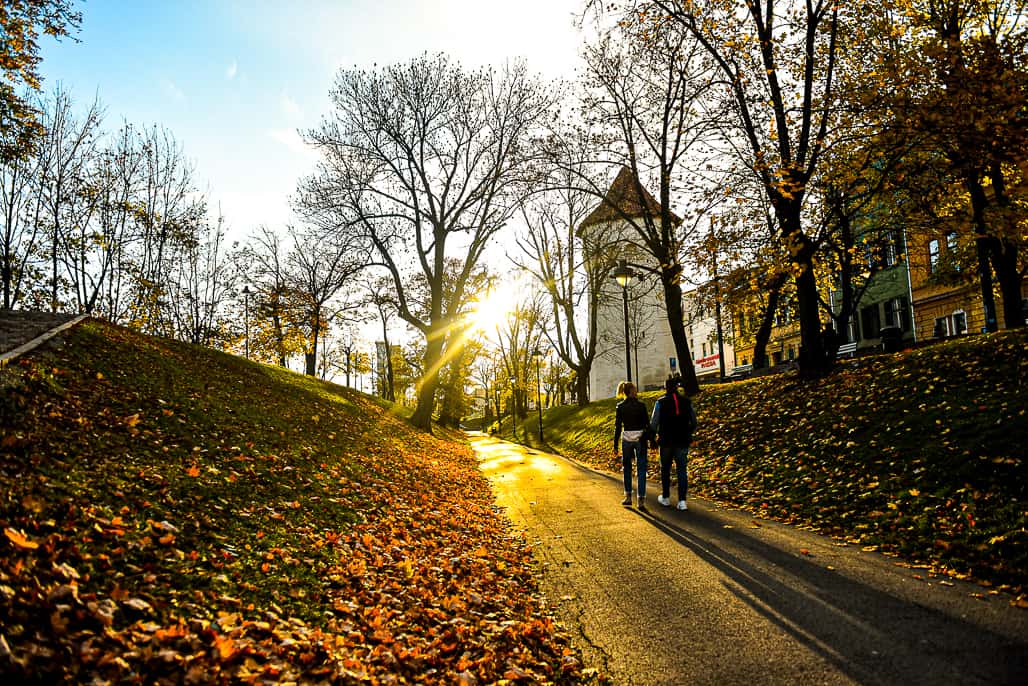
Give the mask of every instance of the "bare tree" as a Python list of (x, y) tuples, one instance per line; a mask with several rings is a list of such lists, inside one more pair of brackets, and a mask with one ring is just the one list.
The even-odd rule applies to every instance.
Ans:
[(56, 312), (61, 306), (61, 257), (72, 230), (84, 220), (78, 212), (81, 207), (77, 200), (83, 197), (82, 191), (88, 171), (88, 165), (92, 163), (102, 118), (102, 108), (96, 100), (81, 119), (75, 116), (70, 94), (58, 86), (44, 110), (42, 122), (45, 132), (40, 142), (43, 163), (40, 167), (40, 190), (49, 245), (48, 250), (50, 262), (50, 309)]
[[(47, 158), (36, 145), (30, 150), (23, 150), (20, 155), (12, 155), (0, 167), (0, 211), (3, 221), (3, 231), (0, 235), (0, 280), (2, 284), (4, 309), (14, 309), (23, 298), (33, 265), (32, 261), (38, 251), (43, 238), (41, 231), (42, 227), (43, 196), (39, 191), (39, 183), (42, 176), (41, 168), (46, 164)], [(4, 139), (0, 144), (0, 150), (16, 150), (18, 132), (4, 128), (1, 133)]]
[(251, 350), (259, 355), (266, 354), (266, 359), (275, 361), (279, 366), (286, 367), (288, 355), (296, 351), (290, 331), (289, 304), (290, 287), (287, 271), (287, 249), (284, 245), (281, 233), (262, 225), (249, 239), (240, 252), (237, 269), (242, 272), (241, 277), (253, 294), (253, 308), (248, 314), (254, 324), (251, 328)]
[(511, 385), (514, 404), (514, 413), (520, 417), (526, 416), (527, 411), (528, 389), (532, 387), (534, 379), (531, 362), (533, 354), (545, 337), (545, 314), (549, 309), (541, 296), (537, 294), (517, 305), (503, 324), (497, 327), (497, 339), (501, 365)]
[(132, 307), (132, 323), (145, 332), (173, 336), (172, 324), (167, 311), (167, 295), (171, 258), (178, 246), (192, 239), (206, 212), (206, 206), (197, 195), (194, 183), (195, 168), (186, 158), (182, 148), (167, 129), (155, 126), (142, 137), (141, 185), (136, 197), (135, 220), (135, 248), (132, 268), (135, 277)]
[[(585, 50), (590, 88), (586, 103), (589, 115), (605, 132), (612, 145), (605, 155), (620, 170), (613, 186), (622, 197), (620, 204), (613, 204), (607, 195), (599, 213), (605, 221), (620, 220), (628, 228), (621, 238), (649, 257), (661, 285), (666, 316), (678, 359), (692, 360), (683, 320), (683, 249), (714, 201), (695, 168), (702, 168), (701, 149), (713, 129), (716, 115), (704, 110), (713, 84), (711, 71), (698, 47), (680, 32), (657, 28), (644, 34), (630, 23), (621, 22)], [(682, 371), (693, 391), (699, 390), (694, 371), (689, 364)], [(650, 195), (646, 188), (651, 182), (657, 189), (656, 197)], [(630, 249), (623, 248), (621, 258), (631, 258)], [(680, 217), (671, 210), (677, 201)]]
[(79, 237), (79, 250), (72, 261), (72, 279), (81, 310), (90, 313), (97, 311), (105, 315), (112, 321), (123, 321), (127, 315), (125, 304), (125, 288), (129, 281), (130, 249), (134, 202), (141, 178), (140, 172), (142, 152), (137, 134), (131, 125), (125, 123), (104, 149), (100, 150), (89, 178), (88, 192), (94, 196), (97, 206), (92, 224)]
[[(475, 295), (467, 292), (466, 284), (490, 241), (516, 212), (518, 196), (527, 173), (528, 138), (551, 104), (545, 90), (520, 64), (507, 67), (498, 74), (488, 69), (469, 73), (445, 56), (421, 56), (409, 62), (372, 71), (341, 70), (331, 95), (335, 109), (319, 128), (306, 136), (323, 154), (320, 173), (304, 182), (298, 206), (313, 220), (340, 233), (365, 239), (377, 254), (376, 262), (387, 270), (395, 285), (399, 316), (425, 337), (424, 369), (412, 423), (430, 432), (434, 401), (453, 326), (462, 307)], [(415, 314), (405, 289), (408, 274), (421, 274), (429, 285), (430, 299), (426, 317)], [(446, 260), (458, 255), (462, 265), (452, 283), (446, 286)]]
[(368, 295), (368, 304), (373, 307), (377, 314), (382, 327), (383, 344), (385, 353), (381, 362), (385, 367), (381, 371), (382, 397), (390, 401), (396, 401), (392, 348), (389, 331), (390, 322), (396, 312), (396, 299), (393, 293), (393, 281), (387, 277), (370, 278), (365, 285)]
[(612, 266), (610, 246), (597, 244), (598, 236), (579, 234), (578, 227), (595, 204), (595, 194), (581, 188), (581, 179), (589, 175), (591, 167), (587, 148), (589, 141), (571, 134), (561, 142), (549, 140), (550, 151), (566, 160), (552, 169), (549, 189), (536, 195), (521, 207), (527, 233), (516, 242), (526, 259), (511, 257), (516, 266), (531, 273), (547, 293), (553, 329), (546, 337), (563, 362), (575, 373), (577, 403), (583, 407), (589, 403), (589, 374), (598, 351), (597, 314), (603, 291), (603, 282)]
[(306, 340), (305, 356), (305, 373), (315, 377), (317, 370), (318, 341), (327, 331), (331, 313), (326, 310), (327, 305), (367, 263), (366, 252), (345, 234), (334, 236), (324, 236), (317, 232), (300, 230), (290, 227), (290, 235), (293, 245), (287, 257), (288, 278), (292, 288), (298, 296), (299, 315), (297, 319), (303, 327)]
[(235, 284), (226, 262), (222, 244), (225, 234), (223, 218), (219, 217), (216, 223), (208, 226), (191, 240), (186, 241), (178, 251), (168, 290), (169, 306), (177, 338), (194, 344), (211, 346), (220, 327), (216, 326), (218, 313)]

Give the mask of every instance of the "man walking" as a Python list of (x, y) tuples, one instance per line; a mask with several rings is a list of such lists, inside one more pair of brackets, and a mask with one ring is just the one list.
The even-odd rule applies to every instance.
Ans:
[(696, 415), (681, 377), (677, 376), (668, 379), (665, 384), (665, 395), (656, 401), (651, 419), (651, 428), (658, 436), (662, 495), (658, 497), (658, 502), (664, 506), (670, 506), (670, 478), (672, 462), (674, 462), (676, 471), (678, 503), (676, 509), (684, 511), (688, 509), (686, 501), (688, 486), (687, 464), (688, 452), (692, 436), (697, 424)]

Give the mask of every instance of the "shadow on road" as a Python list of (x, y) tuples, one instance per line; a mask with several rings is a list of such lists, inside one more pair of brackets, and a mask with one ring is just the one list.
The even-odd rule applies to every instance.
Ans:
[[(750, 518), (737, 510), (714, 510), (704, 500), (685, 513), (651, 504), (648, 510), (628, 509), (662, 536), (652, 553), (661, 561), (675, 561), (660, 574), (699, 574), (731, 594), (711, 593), (709, 598), (719, 598), (731, 626), (718, 625), (721, 606), (683, 600), (681, 607), (704, 607), (709, 614), (695, 620), (709, 633), (692, 634), (693, 640), (731, 640), (729, 636), (743, 636), (736, 618), (733, 597), (763, 621), (767, 636), (779, 634), (777, 627), (850, 681), (867, 684), (1028, 684), (1028, 616), (998, 598), (983, 602), (967, 596), (976, 588), (959, 582), (955, 588), (930, 585), (889, 564), (888, 559), (849, 548), (833, 548), (830, 540), (777, 523), (751, 530), (744, 527)], [(536, 522), (545, 521), (544, 530), (563, 540), (564, 527), (582, 525), (581, 516), (564, 507), (567, 490), (610, 498), (610, 509), (620, 509), (621, 475), (599, 471), (575, 461), (491, 439), (477, 444), (486, 473), (498, 475), (506, 493), (529, 493), (541, 503), (529, 502)], [(799, 663), (783, 670), (774, 660), (785, 652), (767, 656), (762, 677), (752, 683), (782, 683), (784, 673), (803, 683), (821, 683), (822, 674)], [(611, 631), (616, 646), (618, 627), (602, 624), (618, 614), (604, 613), (601, 593), (589, 616), (596, 636)], [(620, 515), (604, 521), (607, 504), (600, 504), (593, 520), (624, 536), (639, 532)], [(706, 652), (716, 660), (709, 664), (723, 676), (748, 673), (745, 668), (716, 661), (731, 646)], [(740, 652), (736, 662), (760, 666), (760, 657)], [(581, 547), (582, 562), (592, 559), (595, 548)], [(610, 589), (621, 589), (614, 574), (603, 579)], [(749, 637), (739, 651), (761, 649)], [(691, 618), (679, 614), (673, 625), (689, 626)], [(573, 576), (560, 578), (562, 583), (591, 583)], [(660, 597), (658, 603), (674, 608), (674, 598)], [(631, 659), (621, 667), (633, 675)], [(808, 545), (816, 558), (800, 553)], [(671, 651), (689, 651), (684, 643)], [(682, 556), (668, 547), (681, 546)], [(578, 536), (578, 545), (591, 539)], [(594, 490), (587, 484), (602, 481)]]
[[(791, 552), (774, 547), (738, 529), (725, 529), (724, 520), (695, 509), (688, 512), (680, 525), (652, 512), (638, 512), (646, 521), (726, 575), (725, 587), (749, 606), (815, 650), (860, 683), (921, 683), (928, 684), (969, 683), (969, 676), (990, 684), (1025, 684), (1028, 679), (1028, 637), (1014, 638), (998, 634), (954, 615), (883, 592)], [(776, 577), (726, 549), (725, 544), (740, 547), (781, 570)], [(782, 580), (791, 576), (798, 582), (795, 586)]]

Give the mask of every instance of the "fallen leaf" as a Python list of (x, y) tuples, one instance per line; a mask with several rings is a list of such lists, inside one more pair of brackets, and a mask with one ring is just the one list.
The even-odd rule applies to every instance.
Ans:
[(35, 549), (39, 547), (38, 543), (36, 543), (28, 539), (24, 533), (10, 528), (5, 528), (4, 532), (6, 536), (16, 547), (24, 549)]

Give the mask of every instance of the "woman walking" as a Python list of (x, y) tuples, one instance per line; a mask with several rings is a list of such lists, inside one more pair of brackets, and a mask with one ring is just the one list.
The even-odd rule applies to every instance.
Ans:
[(647, 454), (646, 435), (649, 428), (649, 417), (645, 404), (637, 398), (637, 388), (634, 383), (627, 381), (619, 384), (617, 391), (618, 396), (625, 398), (616, 405), (615, 422), (614, 447), (616, 454), (620, 449), (622, 460), (625, 497), (621, 505), (628, 506), (632, 505), (633, 485), (633, 457), (637, 474), (637, 507), (645, 511), (645, 499), (647, 463)]
[(673, 462), (676, 470), (678, 510), (687, 511), (688, 476), (687, 463), (692, 436), (697, 426), (696, 414), (681, 377), (676, 376), (668, 379), (665, 384), (665, 395), (656, 401), (651, 420), (651, 428), (658, 436), (660, 451), (659, 456), (660, 462), (661, 494), (657, 499), (660, 505), (671, 506), (670, 497), (671, 469)]

